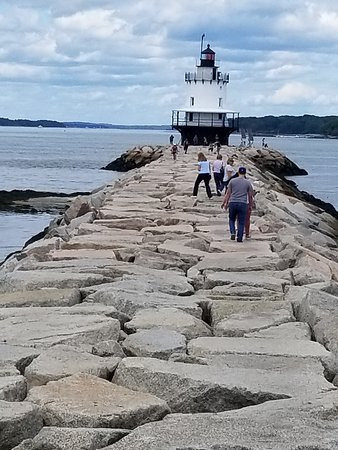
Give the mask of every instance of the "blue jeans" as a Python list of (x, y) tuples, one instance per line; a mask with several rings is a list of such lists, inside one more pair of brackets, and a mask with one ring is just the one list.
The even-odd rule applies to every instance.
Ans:
[(247, 210), (247, 204), (238, 202), (229, 202), (229, 226), (231, 235), (236, 235), (236, 230), (235, 226), (236, 220), (238, 221), (237, 240), (242, 242), (243, 237), (245, 222)]
[(220, 173), (218, 173), (214, 172), (214, 179), (216, 187), (216, 190), (217, 194), (221, 193), (224, 187), (223, 184), (223, 175)]

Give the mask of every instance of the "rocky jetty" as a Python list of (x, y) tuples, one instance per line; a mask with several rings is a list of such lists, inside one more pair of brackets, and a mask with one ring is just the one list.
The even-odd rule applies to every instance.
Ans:
[(307, 175), (308, 174), (306, 170), (298, 167), (297, 165), (283, 154), (275, 149), (271, 149), (263, 148), (264, 149), (250, 148), (248, 147), (243, 150), (243, 153), (251, 160), (255, 163), (255, 165), (263, 171), (269, 171), (280, 177), (291, 176)]
[(29, 245), (20, 253), (9, 258), (0, 269), (0, 450), (86, 450), (263, 449), (303, 449), (332, 450), (338, 448), (338, 275), (337, 220), (319, 207), (299, 199), (285, 190), (284, 181), (271, 170), (259, 168), (247, 152), (231, 147), (221, 147), (224, 157), (235, 155), (236, 163), (246, 166), (256, 192), (256, 207), (252, 216), (252, 237), (241, 244), (229, 239), (227, 213), (221, 210), (221, 199), (215, 196), (208, 200), (202, 185), (197, 198), (190, 195), (196, 175), (196, 157), (201, 148), (197, 147), (173, 161), (168, 148), (159, 149), (164, 155), (155, 162), (130, 172), (88, 198), (78, 197), (43, 239)]
[(126, 172), (133, 169), (142, 167), (145, 165), (157, 160), (163, 155), (163, 151), (168, 149), (160, 146), (147, 146), (139, 147), (139, 146), (131, 149), (122, 154), (122, 155), (101, 169), (105, 170), (109, 170), (121, 172)]

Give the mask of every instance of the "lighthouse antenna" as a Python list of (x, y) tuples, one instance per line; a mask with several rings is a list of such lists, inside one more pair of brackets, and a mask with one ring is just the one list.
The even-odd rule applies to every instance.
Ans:
[(201, 48), (200, 51), (202, 55), (203, 47), (203, 43), (205, 35), (204, 32), (201, 37)]

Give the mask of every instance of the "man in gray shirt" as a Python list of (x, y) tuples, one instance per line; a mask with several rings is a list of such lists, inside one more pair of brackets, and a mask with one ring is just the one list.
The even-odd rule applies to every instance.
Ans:
[(243, 236), (246, 216), (248, 207), (251, 207), (253, 200), (253, 188), (251, 182), (245, 178), (246, 170), (245, 166), (238, 169), (238, 177), (230, 180), (222, 205), (222, 209), (229, 207), (229, 225), (231, 237), (231, 240), (235, 240), (236, 236), (236, 227), (235, 229), (236, 220), (238, 221), (237, 242), (243, 242)]

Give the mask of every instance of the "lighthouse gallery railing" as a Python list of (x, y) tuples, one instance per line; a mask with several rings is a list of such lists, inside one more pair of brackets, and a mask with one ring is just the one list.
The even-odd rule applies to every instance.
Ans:
[(191, 126), (221, 128), (230, 128), (235, 130), (239, 130), (239, 112), (212, 113), (198, 112), (188, 112), (180, 110), (172, 110), (172, 126)]

